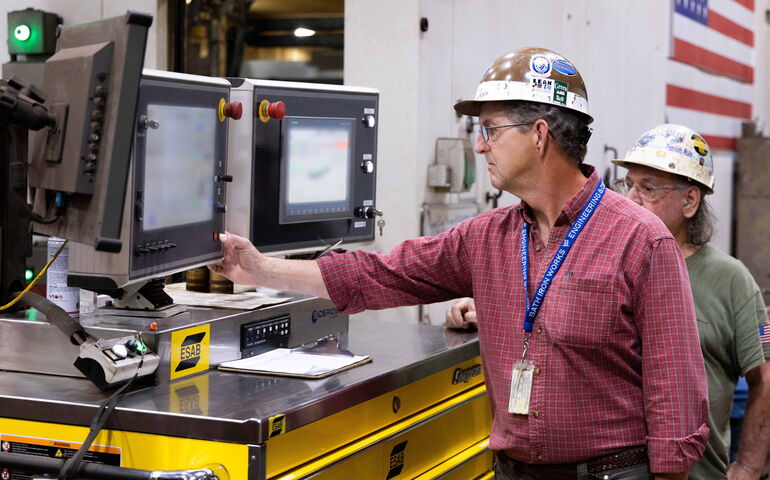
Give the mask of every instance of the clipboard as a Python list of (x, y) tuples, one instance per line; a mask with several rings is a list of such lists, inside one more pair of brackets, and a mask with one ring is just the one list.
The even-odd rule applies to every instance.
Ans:
[(292, 377), (310, 379), (319, 379), (371, 362), (372, 358), (368, 356), (327, 355), (314, 353), (307, 353), (285, 348), (276, 348), (276, 349), (251, 357), (220, 363), (218, 369), (223, 371)]

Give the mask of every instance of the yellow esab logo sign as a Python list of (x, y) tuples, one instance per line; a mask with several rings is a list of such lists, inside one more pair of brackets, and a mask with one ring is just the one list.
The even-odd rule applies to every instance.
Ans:
[[(200, 358), (201, 352), (201, 346), (200, 342), (205, 335), (206, 334), (199, 334), (187, 338), (193, 344), (187, 345), (182, 344), (181, 351), (181, 359), (183, 362), (187, 360), (191, 361), (191, 367), (195, 365)], [(182, 363), (176, 370), (180, 370), (182, 366)]]
[(269, 418), (269, 437), (267, 438), (272, 438), (286, 432), (286, 420), (284, 414), (280, 414)]
[(206, 324), (201, 326), (172, 332), (172, 342), (170, 379), (175, 379), (195, 373), (207, 370), (209, 366), (210, 336), (210, 325)]

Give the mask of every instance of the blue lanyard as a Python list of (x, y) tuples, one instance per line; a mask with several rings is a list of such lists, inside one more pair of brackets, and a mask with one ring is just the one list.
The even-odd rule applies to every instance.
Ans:
[(589, 200), (565, 237), (553, 258), (540, 283), (531, 303), (529, 302), (528, 281), (528, 266), (529, 260), (528, 256), (529, 228), (525, 221), (522, 227), (521, 240), (521, 256), (522, 272), (526, 297), (526, 315), (524, 321), (524, 331), (531, 332), (537, 315), (548, 290), (555, 276), (572, 246), (600, 202), (606, 190), (605, 186), (600, 179), (598, 184)]

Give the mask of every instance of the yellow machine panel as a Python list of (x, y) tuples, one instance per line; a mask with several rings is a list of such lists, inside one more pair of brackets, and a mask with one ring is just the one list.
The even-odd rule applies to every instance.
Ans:
[[(430, 407), (440, 401), (467, 390), (477, 392), (477, 386), (482, 385), (481, 392), (485, 391), (480, 366), (480, 358), (477, 357), (420, 380), (392, 392), (375, 398), (285, 434), (276, 436), (272, 435), (268, 443), (267, 476), (268, 478), (307, 462), (307, 445), (312, 445), (317, 455), (323, 455), (381, 429), (385, 426), (409, 417)], [(487, 434), (472, 438), (475, 442), (488, 435), (491, 421), (487, 421), (486, 426)], [(448, 407), (442, 403), (442, 409)]]
[(493, 464), (493, 456), (491, 451), (487, 449), (489, 441), (486, 439), (452, 457), (413, 479), (414, 480), (432, 480), (436, 479), (447, 480), (487, 480), (494, 478), (494, 473), (491, 469)]
[[(119, 466), (147, 470), (174, 470), (200, 468), (213, 465), (224, 465), (230, 479), (248, 479), (248, 447), (244, 445), (120, 431), (104, 430), (96, 438), (94, 442), (101, 449), (109, 448), (113, 452), (119, 451)], [(88, 433), (88, 428), (74, 426), (0, 418), (0, 444), (7, 439), (16, 439), (23, 437), (59, 444), (66, 450), (68, 446), (78, 448)]]
[[(491, 418), (484, 386), (479, 386), (469, 391), (386, 428), (290, 472), (274, 477), (279, 480), (311, 479), (326, 480), (346, 478), (375, 479), (412, 479), (488, 437)], [(268, 466), (274, 445), (268, 442)], [(482, 472), (488, 471), (491, 466), (491, 461)]]

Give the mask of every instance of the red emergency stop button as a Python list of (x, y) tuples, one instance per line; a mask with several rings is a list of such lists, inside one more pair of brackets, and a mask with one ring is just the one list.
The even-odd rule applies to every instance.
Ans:
[(286, 109), (284, 101), (271, 102), (267, 100), (262, 100), (259, 105), (258, 113), (259, 117), (262, 122), (268, 122), (272, 118), (280, 120), (284, 118), (286, 114)]
[(242, 116), (243, 111), (243, 107), (241, 102), (228, 102), (225, 107), (225, 116), (234, 120), (239, 120)]

